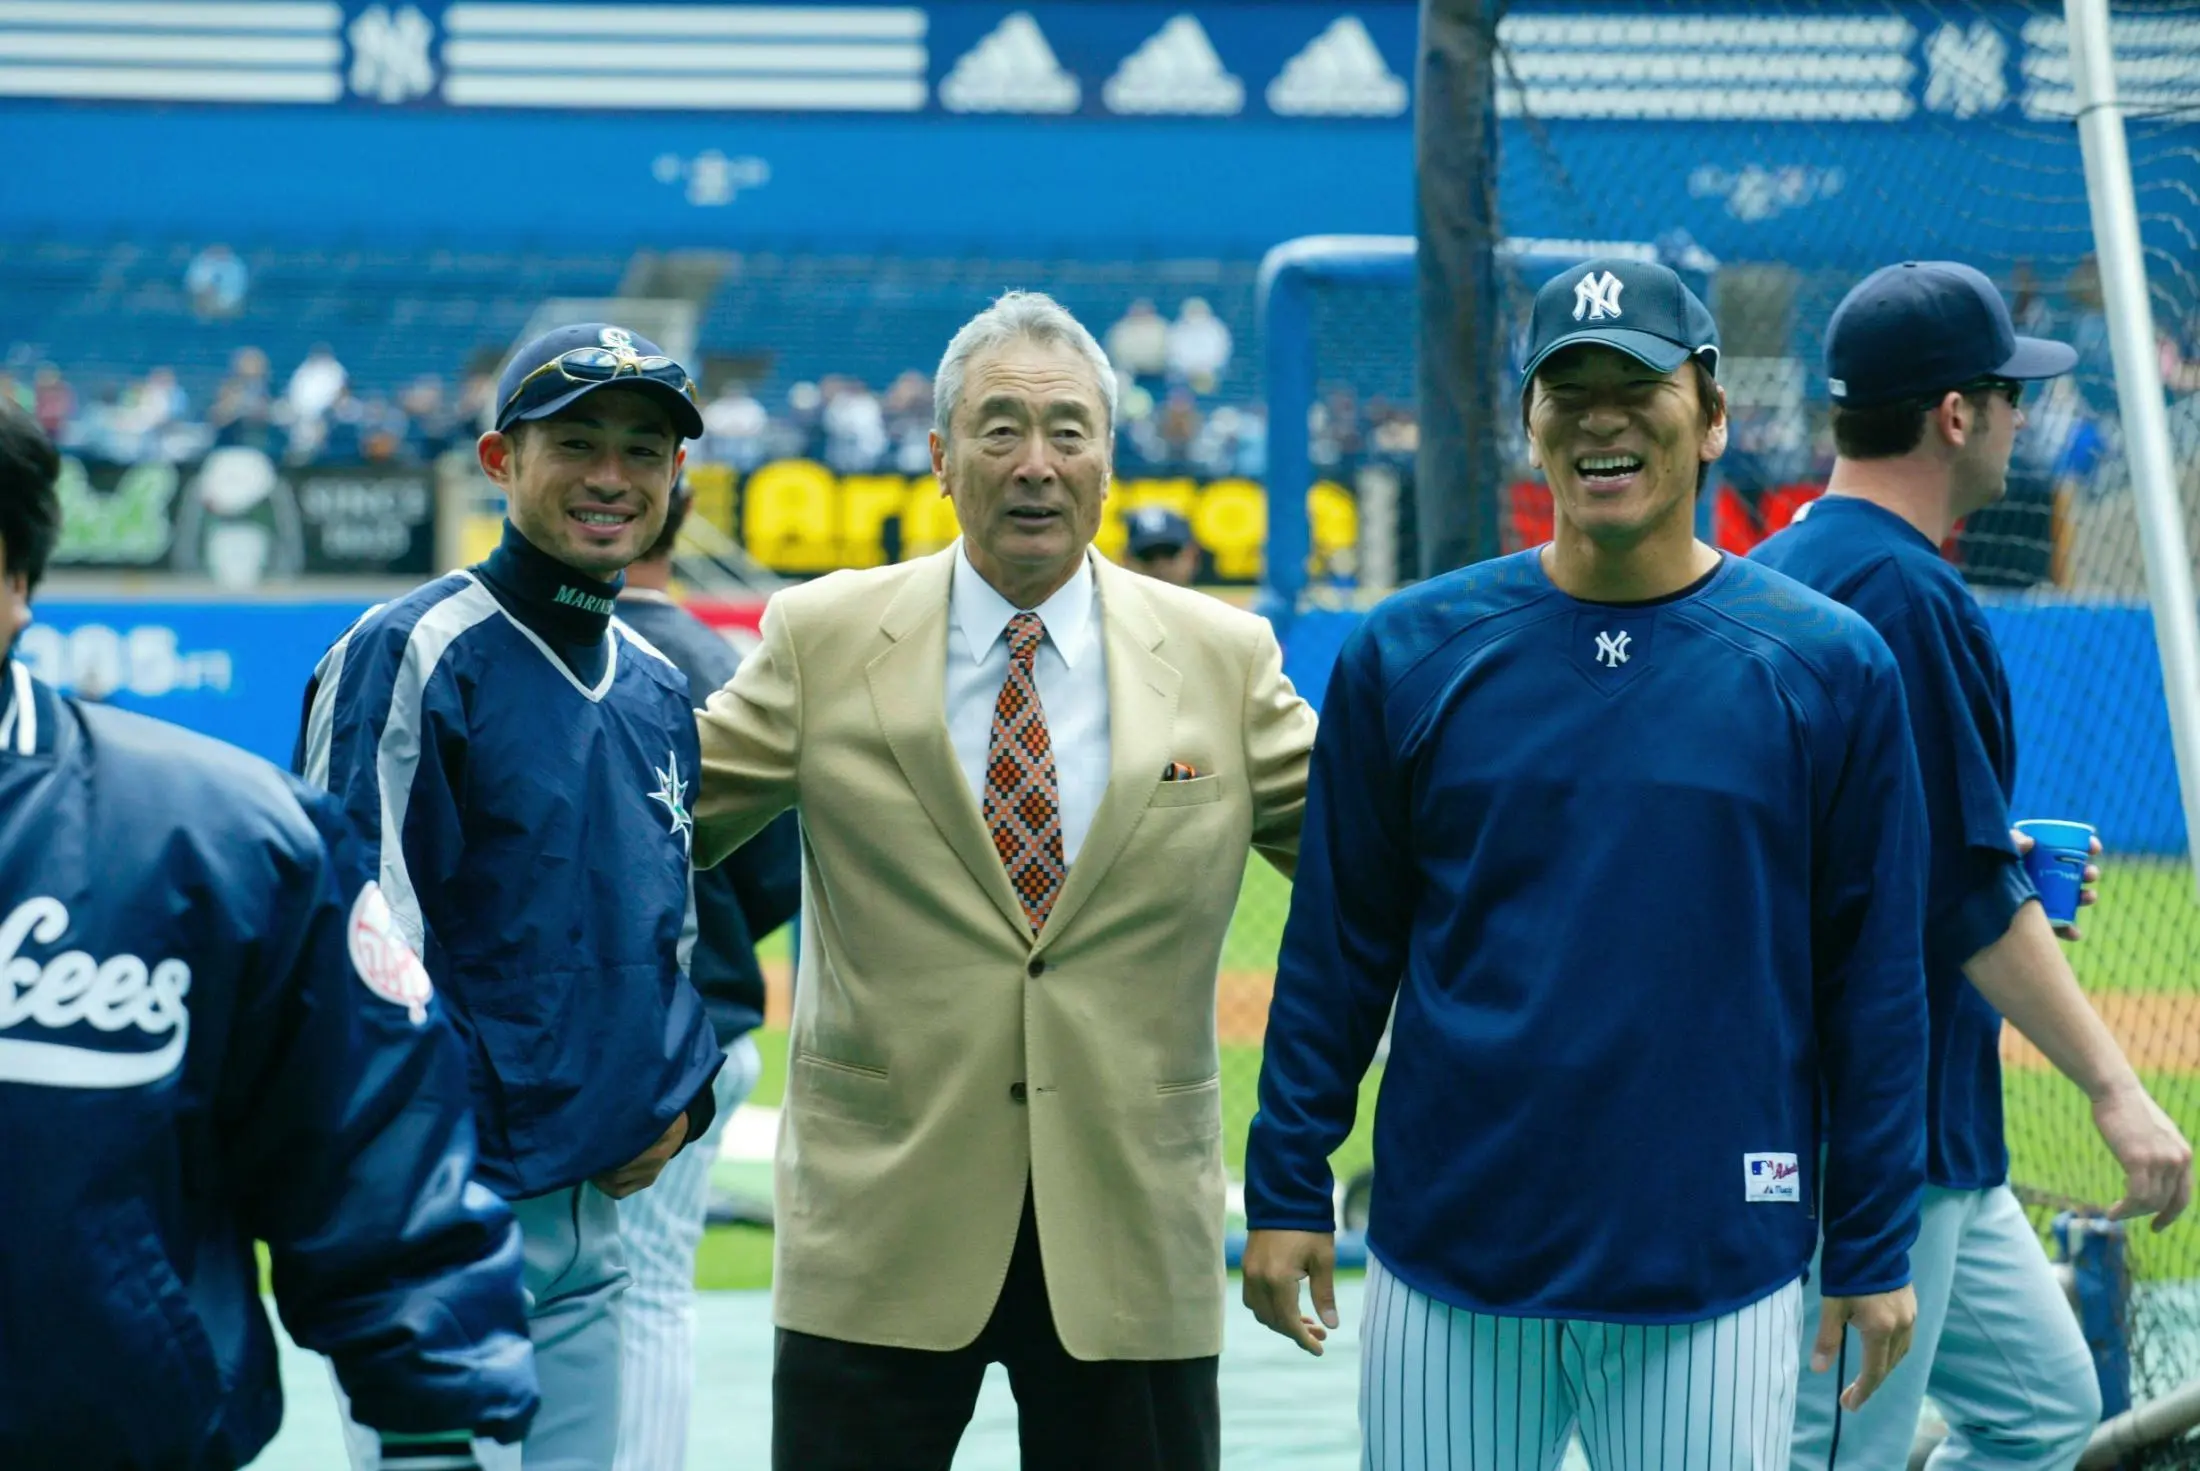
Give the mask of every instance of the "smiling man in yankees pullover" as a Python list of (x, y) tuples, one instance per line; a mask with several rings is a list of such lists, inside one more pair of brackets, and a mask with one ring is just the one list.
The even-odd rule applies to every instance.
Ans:
[[(1245, 1297), (1264, 1323), (1315, 1351), (1334, 1322), (1329, 1156), (1350, 1131), (1359, 1086), (1395, 1003), (1396, 1025), (1377, 1114), (1361, 1418), (1371, 1471), (1426, 1466), (1433, 1444), (1458, 1468), (1507, 1471), (1553, 1465), (1577, 1422), (1594, 1466), (1784, 1469), (1797, 1374), (1799, 1283), (1823, 1224), (1826, 1310), (1857, 1324), (1866, 1351), (1847, 1396), (1860, 1404), (1903, 1352), (1915, 1306), (1907, 1285), (1923, 1172), (1924, 1013), (1918, 777), (1893, 656), (1863, 620), (1794, 582), (1694, 539), (1695, 497), (1726, 433), (1714, 322), (1675, 274), (1651, 263), (1598, 259), (1551, 279), (1535, 297), (1521, 409), (1557, 513), (1552, 543), (1425, 582), (1382, 603), (1342, 647), (1327, 691), (1247, 1158)], [(1321, 1322), (1300, 1317), (1300, 1283), (1311, 1278)]]
[[(525, 345), (501, 375), (496, 426), (477, 446), (481, 466), (508, 496), (504, 541), (486, 561), (368, 612), (325, 656), (316, 671), (298, 758), (308, 779), (333, 791), (370, 838), (397, 923), (423, 957), (469, 1051), (481, 1138), (481, 1178), (512, 1202), (526, 1238), (530, 1325), (543, 1385), (543, 1408), (525, 1445), (527, 1471), (600, 1471), (612, 1462), (618, 1431), (620, 1340), (613, 1303), (627, 1281), (614, 1200), (649, 1185), (676, 1151), (709, 1127), (721, 1051), (686, 970), (696, 738), (685, 676), (612, 614), (622, 572), (659, 534), (685, 439), (703, 432), (692, 383), (678, 363), (626, 329), (593, 322), (554, 330)], [(354, 1465), (374, 1464), (370, 1439), (352, 1437)]]

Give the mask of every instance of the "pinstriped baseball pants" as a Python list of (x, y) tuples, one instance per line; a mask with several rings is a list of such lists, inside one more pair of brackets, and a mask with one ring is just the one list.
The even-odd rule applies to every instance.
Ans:
[(1801, 1294), (1799, 1281), (1724, 1316), (1696, 1323), (1647, 1325), (1494, 1316), (1453, 1307), (1408, 1287), (1370, 1256), (1362, 1331), (1361, 1427), (1364, 1471), (1554, 1471), (1577, 1427), (1590, 1463), (1599, 1471), (1786, 1471), (1798, 1373)]
[[(685, 1471), (694, 1377), (695, 1265), (707, 1213), (710, 1173), (726, 1123), (756, 1084), (761, 1060), (753, 1035), (744, 1035), (726, 1048), (726, 1061), (713, 1083), (717, 1115), (701, 1141), (679, 1151), (652, 1186), (617, 1203), (631, 1282), (621, 1302), (623, 1357), (615, 1471)], [(768, 1361), (752, 1366), (759, 1377), (770, 1374)]]

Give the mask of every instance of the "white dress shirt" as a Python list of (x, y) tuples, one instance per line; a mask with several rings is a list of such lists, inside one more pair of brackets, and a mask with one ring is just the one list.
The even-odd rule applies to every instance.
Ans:
[[(1034, 677), (1051, 740), (1059, 791), (1064, 863), (1073, 864), (1106, 786), (1110, 767), (1109, 699), (1097, 588), (1088, 556), (1070, 580), (1036, 609), (1046, 633), (1034, 660)], [(981, 576), (958, 541), (953, 563), (945, 683), (945, 712), (955, 752), (981, 813), (984, 807), (985, 767), (996, 704), (1011, 663), (1004, 631), (1018, 610)]]

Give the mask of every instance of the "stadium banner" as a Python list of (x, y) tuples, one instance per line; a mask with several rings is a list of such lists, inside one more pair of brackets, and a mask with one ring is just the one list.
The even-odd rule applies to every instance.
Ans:
[(435, 572), (435, 494), (432, 468), (372, 465), (280, 466), (259, 450), (220, 447), (196, 462), (119, 464), (65, 457), (59, 487), (65, 529), (53, 560), (57, 569), (164, 571), (205, 576), (224, 586), (241, 587), (314, 576), (426, 576)]
[[(188, 0), (139, 0), (115, 15), (80, 21), (0, 13), (0, 49), (27, 59), (0, 70), (0, 142), (12, 164), (0, 183), (0, 215), (25, 232), (164, 229), (214, 238), (529, 238), (715, 247), (797, 238), (873, 248), (889, 218), (896, 248), (967, 248), (974, 236), (967, 196), (942, 179), (1051, 176), (1074, 154), (1080, 210), (1008, 212), (978, 230), (990, 249), (1252, 251), (1300, 234), (1410, 232), (1415, 6), (1405, 0), (1193, 0), (1193, 4), (954, 1), (909, 6), (545, 3), (474, 0), (200, 6)], [(1620, 1), (1515, 0), (1500, 27), (1500, 218), (1551, 222), (1573, 239), (1638, 239), (1644, 221), (1689, 220), (1693, 242), (1717, 258), (1859, 267), (1878, 243), (1845, 228), (1892, 149), (1922, 178), (1966, 178), (1984, 148), (2008, 176), (2068, 171), (2074, 103), (2060, 8), (2026, 3), (1827, 3), (1793, 16), (1720, 0), (1650, 17)], [(2088, 227), (2082, 188), (2026, 193), (2021, 210), (1956, 210), (1940, 223), (1936, 248), (1990, 265), (2024, 257), (2044, 233)], [(2200, 39), (2200, 17), (2119, 20), (2117, 47), (2127, 103), (2152, 108)], [(2200, 159), (2169, 154), (2139, 161), (2141, 191), (2194, 183)], [(128, 191), (107, 187), (111, 159), (160, 157)], [(480, 159), (496, 158), (503, 197), (495, 213), (479, 209)], [(591, 179), (591, 209), (572, 211), (562, 186), (575, 175)], [(1672, 166), (1641, 167), (1646, 127)], [(189, 64), (143, 66), (188, 40)], [(1194, 187), (1156, 190), (1192, 161)], [(1771, 69), (1794, 85), (1757, 85)]]
[[(774, 572), (799, 575), (899, 562), (944, 547), (959, 534), (954, 513), (932, 476), (890, 473), (840, 474), (812, 459), (767, 462), (742, 477), (726, 465), (692, 465), (687, 473), (697, 512), (732, 535)], [(1267, 500), (1262, 484), (1243, 478), (1184, 475), (1118, 477), (1105, 501), (1095, 544), (1105, 556), (1121, 559), (1127, 536), (1124, 517), (1140, 506), (1162, 503), (1185, 515), (1211, 563), (1211, 581), (1246, 584), (1258, 580), (1267, 539)], [(1345, 571), (1360, 534), (1357, 501), (1349, 489), (1333, 480), (1320, 480), (1307, 492), (1316, 574)]]
[(34, 603), (34, 620), (20, 634), (14, 650), (35, 676), (63, 689), (160, 718), (234, 744), (287, 768), (299, 727), (305, 685), (322, 653), (369, 605), (367, 600), (212, 599), (203, 601), (81, 601), (62, 594), (43, 594)]

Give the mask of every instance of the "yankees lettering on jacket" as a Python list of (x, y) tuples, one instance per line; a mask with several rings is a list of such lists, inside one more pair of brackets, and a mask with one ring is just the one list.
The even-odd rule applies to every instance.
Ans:
[[(190, 1030), (184, 998), (190, 987), (190, 965), (171, 957), (152, 963), (127, 952), (101, 960), (81, 949), (64, 950), (42, 963), (25, 952), (27, 942), (53, 944), (69, 929), (69, 911), (57, 898), (42, 896), (21, 903), (0, 922), (0, 1081), (87, 1088), (132, 1086), (164, 1078), (180, 1065)], [(23, 1023), (58, 1034), (82, 1024), (107, 1037), (134, 1032), (159, 1045), (136, 1049), (81, 1046), (19, 1033)]]

